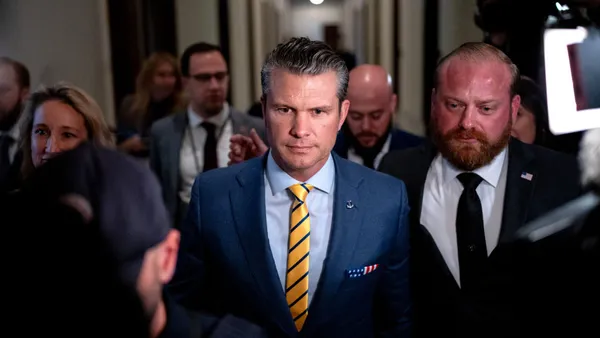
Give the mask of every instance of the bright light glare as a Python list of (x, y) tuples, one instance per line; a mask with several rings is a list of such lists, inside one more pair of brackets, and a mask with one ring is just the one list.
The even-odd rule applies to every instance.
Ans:
[(317, 5), (322, 4), (324, 0), (310, 0), (311, 3), (315, 5)]
[(573, 86), (573, 82), (567, 45), (576, 43), (580, 43), (587, 37), (587, 31), (581, 27), (577, 29), (550, 29), (545, 31), (544, 36), (544, 47), (546, 80), (549, 126), (552, 133), (556, 135), (575, 132), (595, 128), (600, 128), (600, 108), (587, 109), (578, 111)]

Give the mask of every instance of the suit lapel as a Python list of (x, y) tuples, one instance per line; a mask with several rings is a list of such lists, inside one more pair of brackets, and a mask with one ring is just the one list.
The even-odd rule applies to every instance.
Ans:
[(404, 181), (407, 186), (407, 188), (409, 195), (409, 201), (411, 201), (411, 209), (415, 212), (411, 212), (412, 216), (412, 224), (420, 224), (420, 218), (422, 207), (422, 203), (426, 179), (429, 168), (433, 160), (437, 154), (437, 151), (431, 143), (427, 143), (419, 148), (420, 154), (418, 163), (415, 163)]
[(320, 323), (324, 323), (331, 314), (331, 305), (334, 301), (339, 288), (345, 278), (345, 271), (348, 267), (353, 257), (356, 245), (360, 237), (363, 217), (366, 211), (361, 203), (359, 191), (363, 180), (362, 176), (349, 169), (347, 164), (337, 155), (333, 154), (336, 170), (333, 217), (330, 238), (326, 257), (321, 275), (314, 298), (311, 302), (306, 323), (302, 331), (304, 336), (311, 336), (310, 333), (318, 327)]
[(170, 163), (167, 167), (169, 171), (168, 176), (174, 189), (178, 189), (179, 185), (180, 152), (187, 125), (188, 125), (187, 112), (183, 112), (173, 116), (173, 122), (171, 135), (169, 135), (165, 138), (166, 148), (164, 155), (168, 157), (166, 163)]
[(419, 151), (414, 158), (414, 162), (406, 172), (402, 179), (405, 183), (409, 197), (409, 203), (411, 208), (410, 215), (410, 230), (412, 259), (411, 270), (420, 269), (426, 264), (430, 264), (428, 261), (424, 262), (418, 261), (423, 257), (431, 257), (440, 268), (443, 273), (457, 285), (435, 241), (426, 227), (420, 223), (425, 185), (428, 172), (431, 165), (438, 152), (434, 145), (431, 142), (427, 141), (413, 151)]
[[(512, 139), (509, 145), (508, 164), (504, 204), (502, 216), (502, 223), (499, 240), (499, 243), (510, 242), (516, 230), (523, 225), (527, 215), (527, 208), (530, 200), (537, 175), (537, 167), (535, 166), (534, 155), (531, 150), (525, 145), (516, 139)], [(527, 174), (531, 174), (531, 180), (520, 177), (523, 173)]]
[(264, 307), (264, 312), (285, 332), (293, 334), (296, 330), (289, 311), (285, 297), (275, 266), (269, 244), (266, 226), (266, 220), (264, 190), (264, 168), (266, 160), (266, 155), (261, 158), (250, 160), (247, 167), (236, 176), (239, 184), (239, 189), (231, 191), (230, 195), (231, 207), (233, 212), (238, 236), (244, 250), (248, 266), (254, 277), (255, 287), (260, 292), (256, 298)]
[(232, 128), (232, 134), (242, 134), (246, 135), (249, 131), (249, 130), (244, 133), (244, 131), (242, 127), (243, 125), (243, 121), (241, 121), (241, 116), (237, 114), (237, 113), (234, 109), (230, 107), (230, 112), (229, 112), (231, 120)]

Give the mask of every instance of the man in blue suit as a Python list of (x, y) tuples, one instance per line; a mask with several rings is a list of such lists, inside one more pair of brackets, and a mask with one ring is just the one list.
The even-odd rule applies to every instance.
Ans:
[(268, 55), (261, 72), (263, 110), (270, 150), (264, 155), (230, 167), (203, 173), (195, 180), (187, 219), (182, 228), (181, 248), (178, 266), (170, 290), (178, 301), (189, 308), (219, 314), (229, 313), (250, 321), (266, 329), (271, 337), (409, 337), (411, 324), (408, 276), (408, 213), (407, 196), (403, 182), (341, 158), (332, 152), (336, 137), (348, 113), (349, 103), (346, 99), (348, 71), (342, 59), (326, 44), (304, 38), (294, 38), (280, 45)]

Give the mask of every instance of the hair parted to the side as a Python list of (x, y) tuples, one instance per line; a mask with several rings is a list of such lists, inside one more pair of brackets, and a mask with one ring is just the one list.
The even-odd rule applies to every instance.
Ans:
[(27, 101), (21, 117), (21, 136), (20, 147), (23, 153), (22, 174), (24, 178), (33, 172), (34, 168), (31, 156), (31, 136), (33, 128), (33, 122), (36, 109), (48, 101), (57, 101), (68, 105), (81, 114), (84, 120), (90, 142), (103, 147), (114, 147), (114, 137), (105, 120), (101, 109), (94, 99), (81, 89), (65, 82), (60, 82), (50, 87), (44, 86), (32, 93)]
[(455, 58), (463, 60), (476, 62), (487, 61), (496, 61), (507, 66), (511, 74), (510, 96), (513, 97), (517, 94), (517, 88), (520, 77), (520, 72), (518, 68), (506, 54), (494, 46), (481, 42), (468, 42), (463, 44), (442, 58), (438, 63), (435, 71), (434, 88), (437, 88), (439, 84), (439, 73), (441, 69), (446, 63)]
[(331, 71), (335, 71), (337, 75), (337, 96), (340, 102), (346, 99), (349, 76), (349, 74), (346, 64), (340, 56), (328, 45), (321, 41), (314, 41), (304, 37), (295, 37), (283, 43), (281, 43), (272, 51), (267, 56), (261, 70), (261, 82), (263, 97), (266, 97), (270, 90), (270, 79), (271, 75), (274, 70), (283, 70), (296, 75), (320, 75)]
[(220, 47), (216, 45), (204, 42), (198, 42), (187, 47), (182, 54), (180, 60), (180, 70), (183, 77), (189, 77), (194, 74), (190, 74), (190, 60), (193, 55), (198, 54), (202, 54), (206, 53), (217, 52), (222, 54), (222, 51)]

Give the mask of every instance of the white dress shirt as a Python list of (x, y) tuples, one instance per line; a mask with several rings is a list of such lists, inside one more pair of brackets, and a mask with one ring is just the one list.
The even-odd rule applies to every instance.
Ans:
[[(391, 134), (390, 132), (381, 150), (375, 158), (373, 164), (374, 168), (378, 168), (380, 163), (383, 158), (389, 151), (389, 149), (391, 141)], [(351, 147), (348, 150), (348, 152), (347, 159), (353, 162), (357, 163), (361, 165), (365, 165), (363, 159), (360, 155), (356, 154), (355, 150)]]
[[(195, 179), (198, 174), (203, 171), (204, 151), (204, 146), (206, 141), (207, 135), (206, 129), (200, 125), (204, 121), (216, 124), (217, 150), (217, 162), (219, 167), (226, 167), (228, 162), (228, 157), (230, 140), (233, 134), (233, 129), (230, 117), (230, 110), (229, 106), (226, 102), (222, 110), (222, 112), (205, 120), (201, 117), (189, 106), (187, 112), (189, 124), (185, 131), (180, 152), (180, 174), (181, 178), (180, 197), (183, 202), (189, 203), (191, 196), (191, 189)], [(192, 138), (195, 146), (195, 155), (192, 143)], [(197, 160), (199, 168), (195, 165)], [(190, 132), (194, 134), (190, 138)]]
[(324, 167), (306, 182), (300, 182), (291, 177), (278, 166), (269, 151), (264, 177), (266, 216), (268, 238), (273, 258), (283, 290), (285, 289), (287, 266), (288, 243), (291, 213), (291, 207), (293, 199), (291, 194), (287, 188), (297, 183), (307, 183), (315, 186), (308, 195), (306, 201), (310, 216), (310, 233), (309, 282), (308, 299), (310, 303), (317, 287), (327, 252), (332, 223), (335, 179), (335, 166), (331, 154)]
[[(456, 282), (460, 285), (460, 278), (456, 231), (456, 222), (458, 203), (464, 189), (457, 176), (463, 172), (452, 165), (444, 158), (439, 153), (432, 163), (428, 171), (424, 188), (420, 221), (423, 226), (427, 229), (433, 238)], [(484, 179), (476, 190), (481, 201), (485, 236), (488, 255), (493, 251), (497, 244), (501, 227), (506, 182), (507, 160), (507, 149), (505, 149), (488, 165), (473, 171)]]

